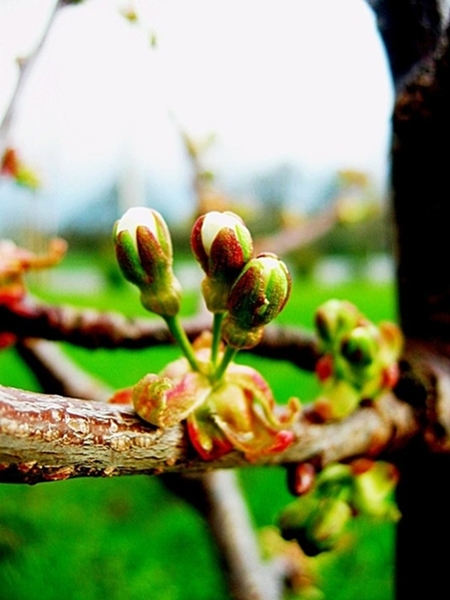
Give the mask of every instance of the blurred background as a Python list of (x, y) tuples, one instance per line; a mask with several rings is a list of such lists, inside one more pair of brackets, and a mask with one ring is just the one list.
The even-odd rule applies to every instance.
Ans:
[[(200, 274), (189, 252), (189, 232), (196, 216), (207, 210), (233, 210), (243, 217), (261, 248), (279, 253), (288, 263), (294, 278), (293, 297), (278, 320), (310, 328), (316, 305), (332, 296), (350, 299), (374, 321), (396, 318), (388, 202), (389, 141), (393, 91), (374, 17), (364, 0), (244, 0), (153, 0), (131, 1), (91, 0), (69, 3), (55, 12), (55, 0), (0, 0), (0, 151), (13, 150), (21, 163), (20, 177), (3, 169), (0, 178), (0, 236), (39, 252), (56, 234), (69, 240), (69, 253), (59, 267), (29, 279), (32, 292), (44, 300), (122, 311), (131, 316), (144, 316), (135, 292), (118, 274), (110, 234), (115, 220), (131, 205), (148, 205), (160, 211), (171, 226), (175, 250), (175, 269), (184, 287), (184, 315), (197, 311)], [(0, 599), (27, 600), (124, 598), (195, 599), (215, 600), (228, 597), (214, 551), (201, 517), (151, 478), (135, 477), (118, 480), (81, 480), (36, 486), (0, 486)], [(337, 556), (321, 558), (319, 572), (325, 598), (388, 600), (392, 595), (392, 525), (360, 522), (350, 532)], [(61, 346), (67, 354), (114, 389), (135, 383), (147, 371), (157, 371), (178, 354), (173, 348), (138, 352), (86, 350)], [(289, 499), (282, 469), (246, 469), (239, 474), (257, 527), (269, 526)], [(280, 403), (295, 393), (306, 402), (315, 396), (315, 379), (289, 366), (249, 357), (269, 381)], [(35, 390), (38, 385), (10, 349), (0, 352), (0, 383)], [(12, 105), (12, 119), (4, 123)], [(22, 68), (33, 57), (29, 70)]]

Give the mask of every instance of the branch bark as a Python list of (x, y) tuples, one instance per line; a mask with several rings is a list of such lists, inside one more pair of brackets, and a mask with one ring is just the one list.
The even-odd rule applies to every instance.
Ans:
[[(20, 339), (36, 338), (54, 341), (62, 341), (90, 349), (99, 348), (113, 349), (117, 348), (140, 349), (175, 343), (164, 322), (154, 319), (135, 319), (127, 318), (118, 313), (97, 311), (89, 309), (78, 309), (68, 306), (53, 306), (27, 302), (9, 306), (0, 306), (0, 331), (12, 333)], [(298, 328), (269, 325), (265, 330), (262, 341), (251, 352), (266, 357), (287, 360), (306, 370), (313, 370), (317, 359), (317, 350), (314, 336)], [(189, 339), (195, 339), (203, 331), (211, 328), (211, 315), (202, 313), (194, 317), (182, 321)]]
[[(86, 476), (114, 476), (132, 474), (155, 474), (177, 472), (202, 472), (214, 469), (247, 466), (251, 464), (236, 450), (216, 461), (205, 462), (195, 455), (190, 446), (182, 424), (163, 430), (157, 429), (139, 420), (129, 406), (86, 401), (52, 395), (38, 394), (12, 388), (0, 387), (0, 481), (33, 483)], [(260, 457), (256, 464), (282, 464), (314, 460), (321, 465), (363, 454), (375, 455), (392, 450), (404, 444), (419, 433), (419, 422), (414, 410), (391, 395), (387, 395), (371, 407), (363, 407), (343, 422), (318, 425), (309, 422), (306, 416), (295, 425), (297, 441), (284, 453)]]

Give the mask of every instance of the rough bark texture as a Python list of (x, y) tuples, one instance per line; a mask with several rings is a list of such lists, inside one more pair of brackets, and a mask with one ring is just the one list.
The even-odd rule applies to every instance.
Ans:
[[(199, 472), (218, 468), (242, 466), (250, 464), (239, 452), (232, 452), (219, 460), (206, 462), (197, 457), (188, 444), (182, 425), (160, 430), (144, 423), (135, 416), (131, 407), (79, 400), (49, 395), (31, 393), (11, 388), (0, 387), (0, 481), (36, 483), (42, 481), (88, 476), (111, 476), (142, 473), (153, 474), (168, 472)], [(371, 407), (364, 407), (342, 422), (316, 425), (304, 417), (295, 427), (297, 441), (286, 452), (261, 457), (257, 464), (281, 464), (313, 460), (320, 465), (365, 454), (376, 456), (384, 451), (388, 452), (405, 443), (419, 432), (419, 424), (414, 409), (388, 395)]]

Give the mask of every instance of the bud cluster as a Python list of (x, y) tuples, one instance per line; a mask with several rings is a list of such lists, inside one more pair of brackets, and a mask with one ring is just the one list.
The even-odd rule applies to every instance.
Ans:
[(207, 306), (214, 316), (213, 335), (205, 335), (192, 346), (180, 324), (179, 315), (181, 296), (179, 284), (173, 272), (172, 242), (166, 223), (158, 212), (149, 208), (137, 207), (129, 210), (115, 225), (114, 238), (117, 260), (125, 278), (140, 289), (141, 301), (145, 308), (163, 316), (186, 357), (170, 364), (158, 375), (149, 373), (128, 392), (119, 391), (111, 401), (130, 398), (139, 416), (157, 427), (170, 427), (184, 420), (190, 440), (199, 455), (206, 460), (217, 458), (233, 449), (238, 449), (249, 458), (265, 453), (282, 451), (295, 439), (290, 427), (301, 409), (296, 399), (291, 399), (283, 414), (275, 415), (275, 403), (268, 385), (257, 371), (233, 363), (232, 359), (239, 349), (252, 347), (260, 340), (264, 326), (277, 316), (287, 302), (291, 287), (290, 275), (284, 263), (273, 254), (261, 254), (253, 258), (253, 244), (251, 235), (240, 217), (230, 212), (210, 212), (198, 218), (191, 232), (191, 245), (193, 253), (205, 274), (201, 290)]
[(363, 399), (374, 400), (395, 385), (398, 379), (398, 362), (403, 342), (400, 330), (394, 323), (380, 323), (377, 327), (356, 309), (350, 302), (332, 299), (324, 303), (316, 312), (315, 322), (321, 356), (316, 367), (316, 373), (323, 386), (323, 395), (316, 403), (316, 409), (325, 419), (334, 418), (341, 418), (352, 412)]
[(349, 464), (331, 464), (318, 474), (311, 489), (285, 508), (280, 517), (279, 523), (283, 538), (297, 540), (305, 554), (314, 556), (324, 551), (332, 550), (339, 542), (349, 521), (360, 514), (387, 520), (396, 521), (400, 516), (394, 500), (394, 493), (398, 478), (398, 472), (391, 463), (366, 459), (358, 459)]
[(202, 291), (207, 307), (211, 312), (226, 314), (222, 329), (222, 335), (227, 344), (236, 349), (254, 347), (262, 337), (263, 327), (277, 316), (287, 302), (291, 287), (290, 275), (285, 264), (274, 254), (264, 253), (252, 258), (253, 250), (253, 242), (250, 234), (240, 217), (231, 212), (221, 213), (214, 211), (198, 218), (193, 228), (191, 238), (191, 247), (196, 258), (206, 275), (202, 285)]

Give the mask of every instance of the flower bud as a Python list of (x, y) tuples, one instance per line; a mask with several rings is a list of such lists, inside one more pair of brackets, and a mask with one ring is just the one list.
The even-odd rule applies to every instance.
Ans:
[(202, 290), (208, 309), (213, 312), (225, 312), (229, 290), (243, 268), (252, 256), (253, 246), (251, 235), (240, 217), (232, 212), (227, 211), (223, 212), (211, 211), (198, 218), (192, 230), (191, 237), (191, 245), (195, 258), (200, 264), (206, 275), (202, 286)]
[(332, 299), (327, 301), (317, 309), (315, 317), (315, 324), (318, 335), (323, 344), (328, 347), (333, 346), (333, 342), (339, 337), (356, 326), (361, 318), (361, 315), (355, 306), (348, 302), (335, 299)]
[(322, 551), (330, 550), (335, 546), (352, 516), (351, 508), (347, 502), (338, 498), (325, 498), (322, 501), (312, 520), (309, 531), (311, 537)]
[(140, 288), (141, 292), (141, 302), (148, 310), (164, 316), (172, 316), (179, 312), (180, 306), (180, 285), (173, 272), (172, 265), (173, 261), (171, 237), (165, 221), (157, 211), (143, 207), (135, 207), (128, 210), (115, 225), (114, 236), (117, 260), (125, 278)]
[(203, 376), (198, 373), (189, 372), (179, 381), (175, 382), (168, 377), (154, 374), (148, 374), (135, 385), (132, 392), (132, 401), (137, 414), (146, 421), (156, 426), (164, 428), (173, 426), (188, 416), (197, 406), (202, 404), (210, 389), (209, 381)]
[(222, 334), (227, 343), (232, 347), (241, 348), (250, 348), (257, 344), (262, 335), (263, 327), (275, 318), (285, 306), (291, 290), (291, 279), (286, 265), (275, 254), (265, 253), (249, 261), (231, 289), (228, 301), (228, 313), (223, 323)]
[(358, 472), (357, 460), (354, 469), (354, 488), (352, 502), (355, 510), (359, 513), (394, 520), (399, 519), (399, 512), (395, 504), (394, 495), (395, 490), (399, 477), (398, 471), (394, 465), (383, 461), (372, 462), (365, 470)]
[(343, 357), (355, 368), (361, 368), (368, 367), (374, 361), (379, 350), (379, 344), (377, 343), (378, 331), (375, 326), (366, 325), (354, 328), (351, 332), (342, 339), (341, 344), (340, 351)]

